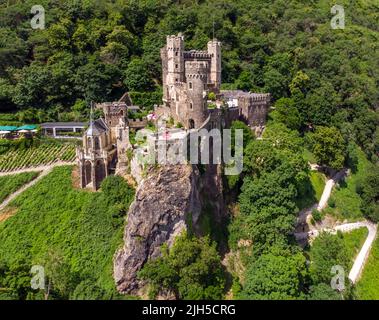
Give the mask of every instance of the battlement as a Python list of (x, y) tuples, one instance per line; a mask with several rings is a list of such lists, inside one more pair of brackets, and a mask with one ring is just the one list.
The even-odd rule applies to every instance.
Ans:
[(167, 43), (166, 48), (167, 52), (172, 51), (177, 52), (185, 50), (184, 49), (184, 38), (183, 36), (179, 34), (180, 35), (173, 35), (167, 36), (166, 43)]
[(207, 75), (205, 74), (188, 74), (186, 75), (187, 79), (207, 79)]
[(174, 84), (175, 87), (179, 88), (183, 88), (187, 85), (183, 82), (178, 82)]
[(257, 93), (247, 92), (240, 90), (223, 90), (222, 92), (221, 90), (221, 95), (226, 99), (248, 99), (252, 101), (253, 102), (269, 102), (270, 100), (271, 95), (268, 93)]
[(187, 78), (190, 75), (204, 75), (206, 76), (209, 72), (209, 63), (204, 61), (186, 61), (185, 64), (185, 70)]
[(207, 51), (191, 50), (189, 51), (185, 51), (183, 54), (185, 59), (203, 59), (208, 60), (210, 61), (212, 57), (212, 54), (208, 53)]
[(166, 39), (168, 40), (166, 41), (175, 40), (180, 40), (184, 41), (184, 36), (179, 33), (178, 35), (167, 35)]

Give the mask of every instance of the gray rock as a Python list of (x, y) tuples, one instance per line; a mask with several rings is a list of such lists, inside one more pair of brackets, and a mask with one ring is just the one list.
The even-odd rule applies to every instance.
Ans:
[(176, 236), (187, 230), (187, 222), (192, 219), (191, 223), (195, 225), (200, 216), (201, 206), (198, 186), (199, 182), (199, 174), (197, 169), (189, 165), (177, 165), (149, 169), (146, 178), (142, 180), (137, 189), (135, 200), (129, 208), (124, 236), (124, 247), (116, 253), (114, 261), (114, 276), (118, 290), (123, 293), (137, 294), (143, 285), (141, 281), (137, 279), (137, 273), (150, 258), (157, 258), (160, 254), (160, 247), (165, 243), (171, 246)]

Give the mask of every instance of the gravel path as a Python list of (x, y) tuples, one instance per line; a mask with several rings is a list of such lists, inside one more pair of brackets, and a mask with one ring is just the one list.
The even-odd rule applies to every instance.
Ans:
[(349, 273), (349, 279), (353, 282), (351, 283), (356, 283), (360, 276), (369, 255), (370, 250), (375, 239), (377, 235), (377, 225), (365, 220), (359, 222), (342, 224), (337, 226), (333, 228), (326, 228), (318, 230), (312, 230), (308, 232), (300, 233), (295, 234), (297, 240), (299, 241), (305, 239), (313, 239), (317, 237), (321, 232), (329, 232), (335, 235), (339, 231), (347, 233), (359, 228), (366, 227), (369, 233), (360, 251), (355, 259), (354, 263)]
[[(299, 243), (303, 243), (315, 238), (323, 231), (334, 233), (338, 231), (345, 232), (349, 232), (359, 228), (366, 227), (369, 232), (367, 237), (362, 247), (355, 260), (352, 268), (349, 273), (349, 279), (354, 283), (356, 283), (360, 276), (369, 255), (370, 250), (377, 235), (377, 225), (365, 220), (363, 221), (338, 225), (332, 228), (324, 228), (318, 229), (308, 222), (307, 226), (311, 229), (307, 232), (299, 232), (295, 233), (295, 238)], [(314, 209), (321, 211), (326, 207), (332, 191), (335, 184), (347, 175), (347, 170), (343, 169), (333, 176), (333, 178), (327, 181), (322, 194), (320, 201), (312, 206), (301, 211), (298, 216), (298, 225), (307, 223)]]
[[(298, 224), (305, 223), (308, 221), (308, 217), (310, 217), (312, 213), (313, 210), (316, 209), (320, 211), (324, 209), (326, 207), (331, 194), (332, 190), (336, 183), (346, 176), (348, 170), (344, 169), (335, 174), (331, 179), (330, 179), (326, 182), (322, 195), (319, 202), (315, 204), (308, 208), (301, 210), (298, 216), (297, 220)], [(318, 166), (316, 165), (311, 165), (311, 167), (314, 171), (314, 168), (318, 168)]]

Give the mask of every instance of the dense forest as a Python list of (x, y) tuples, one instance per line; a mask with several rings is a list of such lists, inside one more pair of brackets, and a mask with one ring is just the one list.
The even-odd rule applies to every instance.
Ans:
[(264, 1), (260, 0), (168, 1), (143, 0), (139, 1), (44, 0), (39, 2), (45, 9), (46, 28), (33, 30), (30, 25), (32, 1), (1, 1), (0, 34), (0, 112), (19, 111), (18, 119), (27, 122), (55, 119), (66, 120), (79, 118), (86, 112), (88, 100), (100, 101), (118, 99), (125, 90), (131, 91), (136, 103), (149, 107), (160, 102), (161, 65), (159, 49), (164, 45), (166, 35), (182, 32), (185, 36), (187, 47), (202, 49), (213, 35), (223, 43), (223, 86), (261, 92), (270, 92), (275, 100), (281, 99), (279, 110), (287, 125), (293, 129), (302, 129), (313, 125), (336, 126), (346, 139), (356, 141), (371, 158), (379, 148), (377, 121), (379, 66), (378, 5), (376, 0), (340, 1), (345, 9), (345, 29), (333, 30), (330, 26), (332, 1)]
[[(326, 167), (325, 174), (348, 166), (352, 173), (344, 185), (334, 193), (328, 209), (330, 214), (342, 218), (367, 218), (375, 222), (379, 221), (379, 112), (379, 3), (375, 0), (341, 0), (346, 16), (345, 29), (332, 29), (330, 25), (332, 1), (324, 0), (241, 0), (173, 1), (165, 0), (117, 1), (42, 0), (46, 15), (46, 29), (34, 31), (30, 26), (32, 1), (8, 1), (0, 4), (0, 123), (80, 120), (88, 115), (88, 101), (106, 101), (117, 99), (127, 90), (138, 105), (150, 110), (161, 98), (161, 65), (159, 49), (165, 44), (166, 35), (183, 33), (187, 48), (203, 49), (213, 36), (222, 42), (222, 87), (272, 93), (273, 108), (262, 140), (257, 140), (243, 123), (235, 122), (232, 127), (245, 129), (243, 173), (237, 177), (225, 177), (226, 192), (233, 195), (230, 205), (236, 209), (226, 227), (225, 238), (236, 268), (227, 270), (232, 276), (232, 297), (244, 299), (338, 299), (355, 297), (354, 288), (348, 285), (343, 295), (330, 288), (330, 268), (334, 265), (350, 266), (352, 241), (341, 235), (319, 237), (312, 248), (302, 251), (293, 238), (297, 212), (317, 200), (307, 161)], [(158, 293), (159, 284), (174, 292), (178, 298), (188, 299), (225, 297), (225, 274), (215, 246), (208, 238), (198, 239), (182, 236), (170, 251), (164, 247), (162, 258), (149, 262), (139, 276), (151, 283), (152, 298)], [(81, 274), (72, 291), (57, 292), (57, 297), (109, 298), (114, 296), (109, 276), (96, 284), (106, 293), (84, 293), (85, 276), (73, 259), (71, 269)], [(95, 220), (104, 214), (89, 204), (82, 211), (82, 215), (96, 211)], [(0, 229), (15, 235), (10, 220)], [(86, 270), (93, 277), (98, 277), (101, 272)], [(104, 194), (93, 197), (99, 205)], [(180, 255), (181, 250), (188, 250), (188, 255)], [(307, 262), (310, 258), (313, 262), (310, 269)], [(5, 266), (3, 273), (12, 274)], [(28, 296), (17, 293), (22, 299)]]

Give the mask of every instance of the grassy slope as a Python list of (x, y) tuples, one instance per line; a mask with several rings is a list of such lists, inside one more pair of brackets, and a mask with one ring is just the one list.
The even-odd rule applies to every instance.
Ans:
[(121, 244), (123, 227), (116, 223), (109, 212), (107, 205), (101, 198), (101, 193), (90, 193), (85, 191), (73, 189), (71, 179), (71, 167), (56, 167), (53, 172), (18, 197), (12, 204), (19, 208), (17, 214), (0, 225), (0, 255), (1, 259), (11, 265), (21, 261), (25, 261), (31, 264), (43, 264), (45, 254), (51, 249), (63, 256), (64, 262), (68, 264), (72, 273), (78, 275), (82, 279), (91, 279), (111, 297), (114, 293), (114, 281), (112, 275), (112, 259), (117, 247)]
[(0, 203), (4, 201), (9, 195), (13, 193), (19, 189), (25, 184), (31, 181), (38, 176), (39, 172), (25, 172), (27, 173), (22, 173), (14, 175), (4, 176), (0, 177)]
[(10, 150), (1, 154), (0, 155), (0, 171), (15, 170), (22, 168), (34, 167), (41, 165), (46, 165), (53, 162), (60, 161), (73, 161), (75, 158), (75, 145), (73, 142), (65, 143), (57, 143), (59, 142), (49, 143), (44, 142), (39, 145), (24, 149), (16, 150)]
[[(366, 239), (368, 234), (368, 232), (367, 228), (360, 228), (347, 233), (342, 233), (342, 236), (344, 244), (347, 250), (347, 254), (349, 258), (350, 262), (349, 267), (350, 269), (352, 267), (355, 259)], [(313, 246), (312, 246), (305, 248), (305, 252), (307, 256), (312, 256), (312, 250)], [(340, 235), (334, 235), (334, 237), (338, 237)], [(349, 269), (348, 272), (350, 271)]]
[(344, 233), (343, 236), (344, 242), (348, 252), (348, 256), (351, 258), (351, 262), (350, 267), (353, 265), (355, 258), (359, 252), (359, 251), (363, 245), (367, 237), (368, 233), (368, 232), (367, 228), (359, 228), (348, 233)]
[[(339, 184), (334, 190), (329, 204), (332, 208), (329, 207), (326, 212), (338, 218), (347, 219), (359, 219), (363, 218), (363, 214), (360, 208), (361, 204), (361, 197), (357, 194), (356, 189), (359, 182), (363, 177), (366, 173), (369, 162), (362, 151), (358, 149), (357, 151), (358, 155), (358, 163), (356, 172), (352, 172), (350, 176), (344, 182)], [(334, 201), (335, 205), (331, 205)]]
[(320, 200), (323, 190), (324, 190), (326, 178), (324, 174), (315, 171), (311, 171), (309, 174), (310, 188), (312, 189), (305, 195), (300, 195), (296, 201), (297, 205), (300, 210), (312, 206), (312, 205)]
[(325, 175), (319, 172), (313, 171), (310, 173), (310, 177), (311, 183), (315, 192), (315, 196), (317, 200), (318, 201), (319, 201), (322, 195), (325, 185)]
[(379, 267), (379, 238), (377, 238), (374, 243), (367, 262), (362, 274), (361, 278), (357, 284), (356, 288), (356, 292), (359, 299), (369, 300), (373, 299), (378, 300), (379, 298), (379, 271), (378, 273)]

